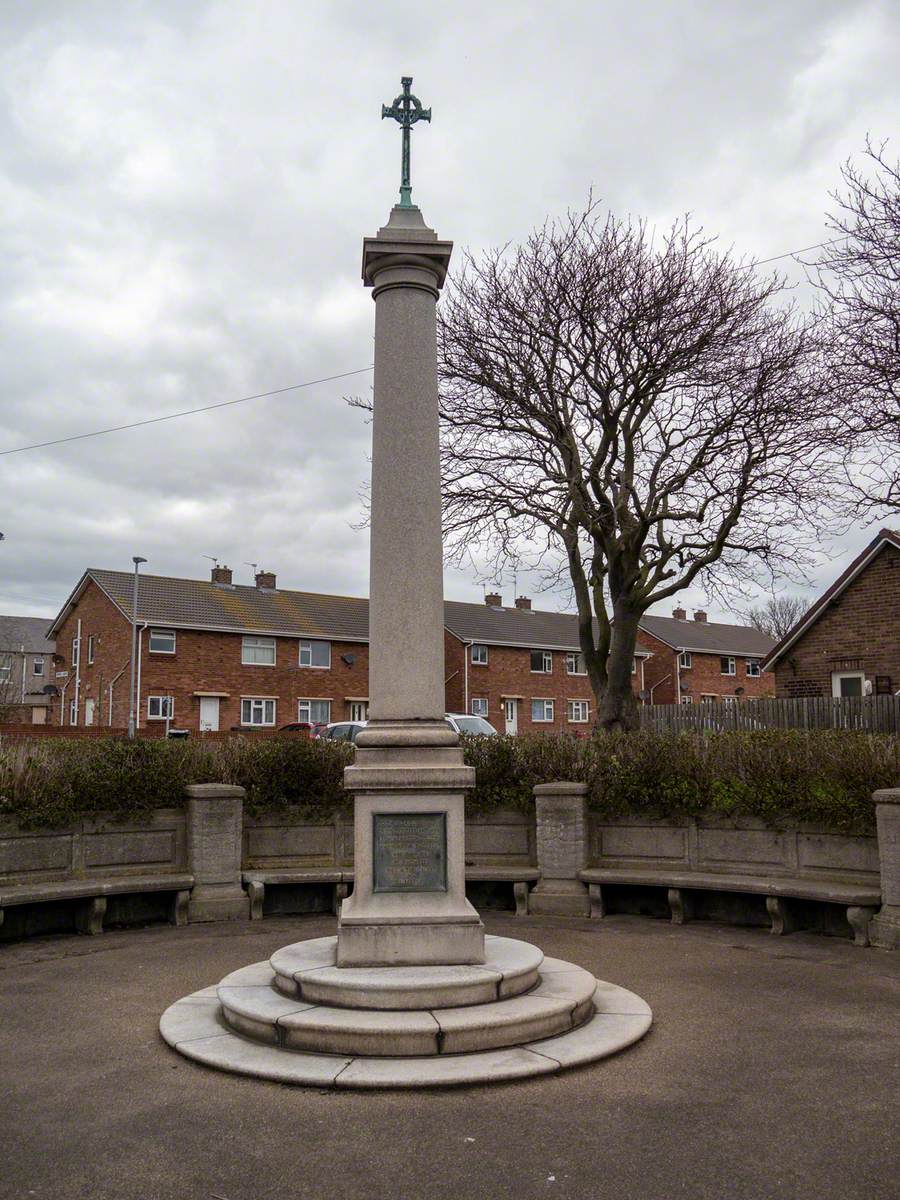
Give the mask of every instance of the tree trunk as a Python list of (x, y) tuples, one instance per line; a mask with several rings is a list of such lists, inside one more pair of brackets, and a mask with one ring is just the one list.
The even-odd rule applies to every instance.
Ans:
[(638, 708), (632, 685), (633, 676), (632, 671), (638, 631), (639, 614), (626, 610), (616, 609), (612, 625), (606, 687), (597, 700), (597, 713), (596, 730), (601, 731), (629, 731), (638, 729), (640, 724)]

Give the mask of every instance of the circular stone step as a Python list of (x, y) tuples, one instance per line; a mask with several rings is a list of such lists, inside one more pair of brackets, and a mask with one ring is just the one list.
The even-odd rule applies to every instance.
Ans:
[(159, 1031), (166, 1042), (184, 1056), (209, 1067), (288, 1084), (344, 1088), (401, 1088), (450, 1086), (497, 1082), (544, 1074), (598, 1061), (638, 1041), (652, 1025), (651, 1009), (641, 998), (623, 988), (600, 981), (593, 996), (594, 1016), (569, 1033), (500, 1050), (418, 1057), (373, 1057), (297, 1052), (278, 1046), (251, 1041), (226, 1026), (215, 988), (207, 988), (176, 1002), (162, 1015)]
[(339, 968), (335, 965), (337, 938), (333, 937), (311, 939), (282, 948), (270, 960), (277, 989), (290, 997), (341, 1008), (362, 1009), (415, 1010), (456, 1007), (485, 1003), (518, 995), (536, 986), (543, 955), (539, 948), (520, 940), (488, 935), (485, 939), (486, 962), (482, 965), (367, 967)]
[(592, 998), (598, 983), (590, 973), (572, 964), (553, 962), (551, 969), (527, 995), (512, 996), (482, 1004), (414, 1011), (358, 1009), (311, 1004), (298, 997), (289, 998), (270, 985), (275, 976), (268, 967), (269, 985), (265, 983), (260, 963), (230, 976), (216, 989), (225, 1020), (233, 1029), (255, 1039), (295, 1050), (355, 1055), (403, 1057), (463, 1053), (510, 1046), (566, 1032), (583, 1023), (592, 1013)]

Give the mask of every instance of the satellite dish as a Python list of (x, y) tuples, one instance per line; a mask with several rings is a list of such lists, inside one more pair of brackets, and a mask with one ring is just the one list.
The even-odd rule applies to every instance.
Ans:
[(43, 686), (42, 690), (42, 694), (50, 696), (56, 696), (60, 694), (59, 689), (56, 685), (48, 683)]

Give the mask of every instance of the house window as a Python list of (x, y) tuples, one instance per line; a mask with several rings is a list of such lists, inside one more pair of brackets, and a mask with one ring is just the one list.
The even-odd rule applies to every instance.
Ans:
[(575, 723), (586, 723), (589, 718), (589, 702), (585, 700), (573, 700), (568, 702), (568, 721)]
[(637, 673), (637, 665), (638, 661), (636, 657), (633, 657), (632, 662), (631, 672), (633, 675)]
[(746, 659), (746, 673), (748, 677), (753, 677), (755, 678), (760, 676), (760, 660), (752, 659)]
[(73, 669), (78, 666), (79, 658), (79, 640), (77, 636), (72, 639), (71, 650), (71, 664)]
[(3, 655), (0, 659), (0, 682), (5, 682), (11, 679), (13, 660), (11, 655)]
[(533, 699), (531, 703), (532, 722), (552, 722), (554, 719), (554, 701), (551, 699)]
[(176, 635), (174, 630), (151, 629), (149, 639), (149, 650), (152, 653), (165, 654), (174, 654), (176, 647)]
[(693, 697), (689, 695), (682, 695), (679, 702), (683, 705), (689, 705), (693, 703)]
[(298, 721), (327, 724), (331, 721), (331, 699), (299, 699), (298, 704)]
[(569, 652), (566, 657), (566, 670), (569, 675), (580, 675), (582, 676), (587, 674), (585, 661), (583, 653), (579, 653)]
[(87, 649), (87, 665), (93, 665), (94, 659), (95, 635), (89, 635)]
[[(331, 668), (331, 643), (327, 641), (300, 640), (299, 664), (301, 667), (320, 668)], [(271, 661), (274, 662), (274, 641), (273, 644), (273, 656)]]
[(44, 676), (44, 657), (35, 657), (33, 661), (33, 674), (36, 676)]
[(544, 650), (532, 650), (530, 654), (530, 668), (532, 673), (552, 673), (552, 652)]
[[(271, 638), (245, 636), (242, 640), (242, 665), (275, 665), (276, 658), (275, 639)], [(242, 719), (242, 723), (247, 724), (264, 722), (249, 722)]]
[(173, 719), (174, 715), (174, 698), (170, 696), (153, 695), (147, 697), (147, 720), (160, 720)]
[(275, 726), (275, 700), (262, 698), (241, 698), (241, 724), (247, 726)]
[(478, 697), (480, 698), (473, 698), (471, 702), (471, 711), (473, 715), (487, 717), (488, 713), (488, 698)]
[(720, 660), (721, 674), (732, 676), (736, 674), (736, 663), (734, 657), (721, 657)]
[(852, 672), (832, 672), (832, 697), (837, 698), (853, 698), (862, 697), (865, 692), (865, 677), (863, 672), (859, 671)]
[(737, 697), (733, 696), (725, 695), (721, 699), (724, 704), (728, 706), (734, 706), (737, 702)]
[(473, 644), (471, 648), (471, 661), (473, 665), (488, 665), (488, 647), (484, 645)]
[(679, 655), (678, 663), (680, 668), (685, 669), (692, 669), (692, 654), (688, 651), (682, 651)]
[(717, 695), (711, 694), (701, 694), (700, 701), (705, 704), (708, 703), (715, 703), (718, 699)]

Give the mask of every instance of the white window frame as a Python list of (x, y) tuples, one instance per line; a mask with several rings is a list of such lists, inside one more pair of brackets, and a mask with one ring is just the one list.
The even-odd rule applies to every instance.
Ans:
[(34, 676), (43, 677), (45, 673), (45, 661), (43, 656), (35, 656), (33, 660), (32, 673)]
[(738, 698), (734, 696), (725, 695), (721, 697), (721, 702), (725, 704), (730, 706), (738, 704)]
[[(566, 670), (568, 675), (573, 676), (587, 676), (587, 671), (584, 661), (584, 656), (582, 652), (568, 652), (566, 656)], [(584, 669), (580, 670), (576, 669), (578, 665), (580, 659)]]
[[(533, 649), (530, 652), (531, 673), (544, 674), (552, 674), (552, 652), (547, 650)], [(533, 666), (534, 659), (533, 655), (542, 654), (542, 667), (538, 669)]]
[[(150, 628), (148, 638), (148, 652), (154, 654), (174, 655), (176, 652), (176, 631), (171, 629), (159, 628)], [(154, 646), (154, 638), (159, 638), (161, 637), (167, 639), (171, 636), (171, 648), (163, 649)]]
[[(277, 713), (277, 701), (271, 697), (241, 696), (241, 718), (240, 723), (242, 727), (253, 728), (270, 728), (275, 726)], [(271, 705), (271, 720), (266, 719), (267, 706)], [(253, 717), (257, 711), (262, 715), (262, 720), (254, 720)], [(245, 705), (250, 705), (248, 711), (250, 719), (245, 719)], [(258, 710), (256, 706), (260, 706)]]
[[(731, 677), (736, 675), (736, 659), (732, 656), (720, 656), (720, 675)], [(723, 664), (726, 664), (727, 662), (729, 669), (724, 669)]]
[(80, 648), (78, 636), (72, 637), (71, 658), (71, 665), (74, 670), (79, 664)]
[[(331, 669), (331, 642), (323, 639), (301, 639), (299, 645), (299, 666), (306, 669), (321, 670)], [(316, 664), (312, 662), (313, 645), (327, 646), (327, 662)], [(304, 652), (305, 650), (309, 661), (304, 661)]]
[(488, 666), (489, 657), (489, 653), (487, 645), (481, 644), (472, 644), (471, 649), (471, 661), (472, 665), (483, 666)]
[[(570, 700), (567, 702), (568, 712), (568, 721), (571, 723), (588, 723), (590, 715), (590, 705), (588, 700)], [(584, 716), (578, 716), (574, 715), (576, 708), (579, 712), (583, 712)]]
[[(552, 698), (532, 698), (531, 703), (531, 718), (533, 723), (553, 723), (555, 718), (554, 701)], [(535, 705), (542, 704), (544, 707), (544, 715), (540, 717), (535, 717)]]
[[(276, 663), (277, 652), (276, 647), (276, 639), (272, 637), (262, 637), (254, 635), (244, 635), (242, 639), (241, 661), (242, 665), (274, 667)], [(257, 651), (266, 648), (271, 648), (272, 658), (271, 662), (262, 661), (254, 658), (247, 658), (248, 650)]]
[[(329, 724), (331, 720), (332, 698), (298, 698), (298, 713), (297, 720), (303, 722)], [(312, 705), (326, 705), (325, 716), (312, 717)]]
[(147, 695), (147, 720), (174, 720), (174, 698), (170, 695)]
[(700, 694), (700, 702), (712, 704), (718, 702), (720, 698), (717, 694)]
[(0, 656), (0, 681), (7, 682), (12, 678), (13, 658), (13, 654), (4, 654)]
[(842, 697), (840, 689), (840, 681), (845, 678), (857, 678), (860, 680), (861, 692), (861, 697), (865, 697), (866, 693), (866, 681), (865, 672), (861, 670), (853, 670), (851, 671), (842, 671), (832, 672), (831, 676), (832, 692), (832, 698), (839, 699), (856, 697)]
[(761, 676), (760, 661), (759, 659), (746, 659), (745, 662), (747, 676), (751, 678), (758, 678)]
[(680, 669), (692, 669), (692, 652), (684, 650), (679, 653), (678, 664)]
[(679, 702), (683, 705), (689, 705), (693, 704), (693, 697), (689, 695), (682, 695)]
[(95, 634), (88, 635), (87, 644), (87, 665), (94, 665)]
[(482, 697), (473, 697), (471, 700), (471, 711), (472, 715), (478, 716), (486, 718), (488, 716), (489, 706), (488, 698)]

